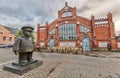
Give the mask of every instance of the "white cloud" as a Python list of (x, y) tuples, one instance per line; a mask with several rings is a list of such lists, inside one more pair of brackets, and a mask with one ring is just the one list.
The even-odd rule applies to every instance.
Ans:
[(30, 24), (36, 27), (37, 23), (44, 24), (45, 24), (47, 20), (49, 23), (56, 18), (57, 18), (57, 14), (58, 10), (62, 9), (64, 7), (64, 3), (67, 1), (69, 6), (76, 7), (77, 9), (77, 14), (81, 16), (85, 16), (86, 18), (90, 18), (92, 14), (95, 15), (96, 18), (101, 17), (102, 17), (106, 16), (108, 12), (112, 12), (113, 13), (114, 23), (115, 21), (115, 26), (116, 30), (120, 30), (119, 26), (120, 24), (120, 18), (118, 18), (120, 15), (120, 8), (119, 10), (120, 1), (118, 0), (86, 0), (28, 0), (0, 0), (1, 4), (0, 5), (0, 24), (7, 25), (5, 26), (19, 27), (19, 29), (22, 25), (26, 24)]

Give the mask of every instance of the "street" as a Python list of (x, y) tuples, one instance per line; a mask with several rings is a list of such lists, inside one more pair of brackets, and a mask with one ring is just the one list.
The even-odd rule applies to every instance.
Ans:
[(43, 65), (42, 65), (27, 73), (21, 76), (12, 73), (7, 71), (2, 70), (4, 64), (14, 61), (17, 59), (17, 55), (14, 55), (13, 51), (12, 53), (12, 49), (4, 48), (0, 48), (0, 78), (120, 78), (120, 59), (118, 58), (101, 58), (88, 56), (82, 55), (65, 54), (51, 53), (42, 53), (34, 52), (33, 57), (35, 59), (39, 60), (43, 60)]

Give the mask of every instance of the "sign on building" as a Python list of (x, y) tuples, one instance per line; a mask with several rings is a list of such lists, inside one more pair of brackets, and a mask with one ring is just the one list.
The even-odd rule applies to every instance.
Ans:
[(44, 42), (40, 42), (40, 46), (44, 46), (45, 45)]
[(75, 47), (75, 42), (60, 42), (60, 46), (63, 47)]
[(99, 47), (107, 47), (107, 42), (99, 42)]
[(116, 43), (118, 44), (118, 48), (120, 48), (120, 42)]

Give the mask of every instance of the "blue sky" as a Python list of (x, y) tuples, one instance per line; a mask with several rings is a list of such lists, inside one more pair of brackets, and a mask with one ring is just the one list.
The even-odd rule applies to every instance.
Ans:
[(113, 17), (115, 25), (115, 29), (116, 31), (120, 30), (120, 7), (120, 1), (118, 0), (86, 0), (0, 0), (0, 24), (7, 26), (16, 27), (21, 28), (23, 25), (30, 24), (34, 26), (35, 29), (37, 27), (35, 26), (39, 23), (43, 25), (44, 24), (45, 24), (47, 20), (49, 24), (50, 23), (55, 19), (57, 18), (57, 14), (58, 10), (59, 10), (64, 7), (65, 2), (68, 2), (68, 5), (72, 7), (76, 7), (77, 9), (77, 15), (82, 16), (88, 18), (90, 18), (92, 14), (97, 18), (102, 17), (106, 17), (106, 16), (108, 13), (109, 12), (113, 13)]

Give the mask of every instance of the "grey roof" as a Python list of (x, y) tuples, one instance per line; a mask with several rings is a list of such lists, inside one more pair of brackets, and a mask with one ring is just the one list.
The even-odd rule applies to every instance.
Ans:
[(4, 26), (8, 31), (10, 31), (11, 34), (16, 34), (20, 31), (16, 28), (15, 28)]

